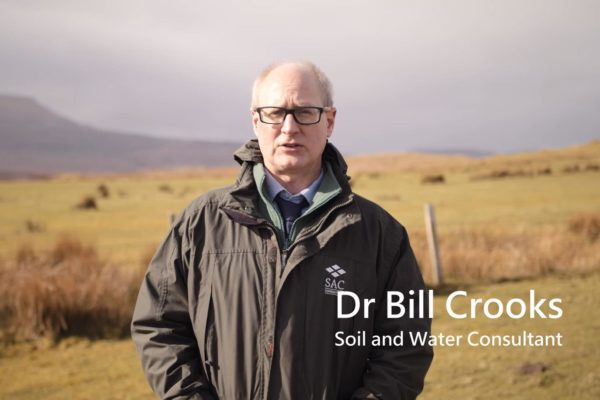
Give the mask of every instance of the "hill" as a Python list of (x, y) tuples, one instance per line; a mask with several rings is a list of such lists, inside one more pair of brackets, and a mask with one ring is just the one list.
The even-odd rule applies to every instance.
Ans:
[(123, 172), (147, 169), (168, 169), (178, 167), (202, 166), (207, 167), (233, 165), (232, 152), (241, 144), (235, 143), (182, 140), (149, 137), (136, 134), (115, 132), (93, 128), (69, 120), (51, 111), (33, 99), (21, 97), (0, 95), (0, 176), (9, 177), (15, 176), (49, 174), (64, 172), (90, 173), (95, 172)]
[(474, 157), (469, 155), (453, 154), (437, 154), (416, 152), (379, 154), (347, 157), (351, 173), (412, 172), (428, 173), (437, 172), (465, 172), (470, 173), (491, 170), (511, 169), (534, 170), (554, 166), (560, 169), (575, 165), (584, 169), (589, 166), (596, 166), (600, 164), (600, 139), (588, 143), (556, 149), (544, 149), (536, 151), (510, 154), (495, 154), (482, 157)]

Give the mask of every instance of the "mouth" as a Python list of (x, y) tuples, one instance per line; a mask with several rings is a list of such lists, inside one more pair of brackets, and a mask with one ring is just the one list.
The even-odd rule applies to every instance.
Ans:
[(297, 143), (283, 143), (285, 144), (281, 144), (280, 147), (283, 147), (287, 149), (297, 149), (303, 146)]

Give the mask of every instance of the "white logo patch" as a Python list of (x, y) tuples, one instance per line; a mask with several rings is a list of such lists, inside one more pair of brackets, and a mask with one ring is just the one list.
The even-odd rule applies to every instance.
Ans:
[(336, 264), (335, 265), (325, 268), (325, 270), (330, 276), (325, 276), (324, 290), (325, 294), (336, 295), (339, 290), (344, 290), (345, 284), (345, 280), (339, 278), (347, 273), (343, 268)]

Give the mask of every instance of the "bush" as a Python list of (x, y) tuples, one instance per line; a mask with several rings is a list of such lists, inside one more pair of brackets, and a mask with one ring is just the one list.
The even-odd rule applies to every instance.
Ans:
[(517, 170), (495, 170), (490, 172), (471, 176), (471, 180), (497, 179), (501, 179), (515, 177), (529, 177), (533, 176), (533, 171)]
[(600, 171), (600, 165), (596, 164), (587, 164), (585, 168), (586, 171)]
[(445, 179), (444, 175), (439, 174), (437, 175), (427, 175), (422, 177), (421, 182), (422, 184), (433, 183), (444, 183)]
[(537, 173), (539, 175), (551, 175), (552, 173), (552, 169), (550, 167), (546, 167), (538, 170)]
[(108, 186), (103, 183), (97, 187), (97, 190), (99, 194), (102, 198), (107, 198), (110, 196), (110, 192)]
[(31, 219), (27, 219), (24, 223), (25, 228), (26, 232), (31, 233), (37, 233), (45, 231), (45, 229), (44, 225), (38, 222)]
[(580, 172), (580, 168), (579, 165), (568, 165), (563, 168), (563, 173), (575, 173)]
[(96, 201), (94, 197), (92, 196), (86, 196), (79, 200), (81, 201), (74, 206), (79, 209), (89, 210), (93, 210), (98, 209)]
[(162, 192), (169, 193), (169, 194), (173, 193), (173, 189), (170, 185), (166, 184), (162, 184), (158, 186), (158, 190)]

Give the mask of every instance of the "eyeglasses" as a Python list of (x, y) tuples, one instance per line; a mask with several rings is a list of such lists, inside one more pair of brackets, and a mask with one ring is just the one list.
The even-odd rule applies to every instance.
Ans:
[(329, 108), (327, 107), (310, 107), (301, 107), (290, 109), (279, 107), (259, 107), (254, 110), (259, 114), (260, 122), (267, 124), (279, 124), (283, 123), (288, 114), (292, 114), (295, 121), (301, 125), (310, 125), (319, 123), (323, 112)]

